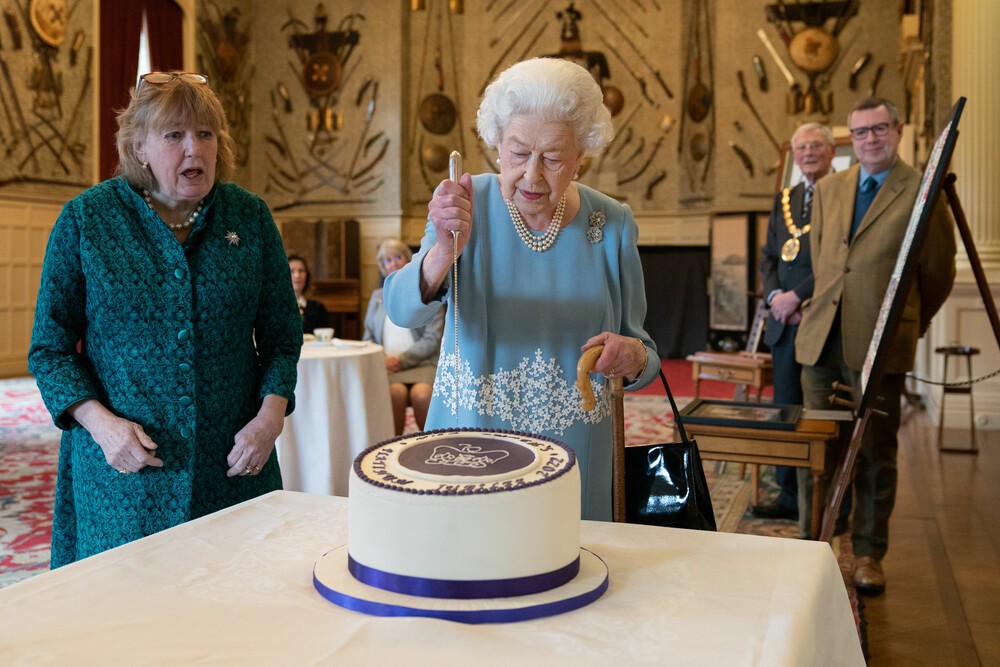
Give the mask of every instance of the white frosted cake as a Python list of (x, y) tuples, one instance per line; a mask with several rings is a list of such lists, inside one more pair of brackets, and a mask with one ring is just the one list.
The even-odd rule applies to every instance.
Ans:
[(579, 559), (580, 479), (574, 452), (563, 444), (537, 437), (500, 431), (453, 430), (398, 437), (368, 449), (355, 460), (349, 483), (348, 549), (352, 564), (399, 576), (450, 581), (492, 581), (544, 575), (570, 567)]
[(454, 429), (401, 436), (366, 449), (355, 460), (349, 479), (348, 543), (321, 556), (314, 569), (314, 586), (326, 599), (348, 609), (381, 616), (422, 616), (469, 623), (512, 622), (544, 617), (577, 609), (598, 599), (608, 587), (608, 568), (596, 554), (580, 547), (580, 471), (573, 449), (553, 440), (526, 434), (496, 430)]

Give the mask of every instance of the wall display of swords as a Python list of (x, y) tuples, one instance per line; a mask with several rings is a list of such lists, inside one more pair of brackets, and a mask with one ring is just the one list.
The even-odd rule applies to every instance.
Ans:
[(722, 203), (716, 198), (715, 207), (730, 211), (769, 207), (783, 170), (778, 169), (790, 156), (787, 145), (796, 126), (807, 121), (823, 122), (835, 130), (845, 125), (848, 110), (863, 96), (879, 94), (902, 103), (899, 73), (885, 68), (883, 63), (896, 57), (899, 42), (886, 38), (886, 32), (898, 24), (898, 10), (883, 3), (857, 0), (823, 0), (784, 2), (780, 0), (718, 13), (715, 19), (717, 34), (729, 35), (725, 49), (716, 44), (722, 69), (717, 85), (721, 97), (733, 101), (719, 106), (720, 151), (715, 179), (734, 184)]
[(251, 137), (250, 131), (253, 108), (250, 85), (254, 72), (250, 56), (250, 20), (244, 19), (239, 7), (221, 8), (215, 1), (209, 0), (202, 5), (197, 17), (198, 71), (207, 75), (211, 84), (219, 96), (227, 115), (231, 134), (237, 145), (237, 161), (240, 166), (246, 165), (250, 155)]
[(450, 154), (454, 149), (466, 155), (465, 123), (460, 105), (455, 101), (461, 99), (460, 48), (458, 40), (462, 31), (464, 8), (448, 0), (422, 0), (411, 5), (410, 31), (415, 49), (413, 55), (417, 68), (409, 71), (415, 84), (411, 88), (412, 113), (408, 129), (410, 172), (420, 175), (419, 183), (411, 191), (418, 204), (425, 204), (440, 181), (447, 175)]
[[(375, 60), (365, 63), (365, 40), (361, 32), (368, 20), (365, 14), (343, 4), (331, 5), (329, 13), (321, 2), (316, 5), (309, 21), (301, 20), (293, 7), (285, 6), (286, 17), (280, 26), (281, 39), (287, 44), (288, 56), (267, 90), (268, 107), (262, 146), (257, 150), (266, 159), (259, 167), (265, 175), (262, 190), (276, 210), (285, 210), (305, 204), (371, 204), (394, 172), (387, 160), (391, 139), (384, 126), (392, 112), (382, 107), (382, 90)], [(373, 39), (368, 47), (378, 47)]]
[(22, 183), (81, 186), (89, 185), (92, 177), (91, 128), (92, 106), (93, 47), (87, 31), (93, 23), (91, 4), (61, 0), (11, 0), (3, 10), (3, 20), (0, 26), (0, 157), (0, 186)]
[[(541, 0), (534, 2), (517, 2), (513, 0), (488, 0), (467, 6), (466, 28), (477, 35), (475, 42), (465, 44), (466, 75), (472, 79), (463, 102), (465, 110), (474, 112), (487, 85), (505, 68), (524, 59), (543, 56), (569, 59), (588, 69), (601, 86), (615, 126), (615, 138), (601, 156), (586, 161), (580, 172), (580, 180), (637, 208), (658, 209), (668, 204), (674, 196), (672, 180), (677, 167), (668, 146), (673, 137), (680, 101), (675, 90), (679, 65), (670, 54), (671, 45), (677, 44), (680, 32), (675, 20), (681, 9), (682, 0), (633, 0), (624, 4), (605, 0)], [(470, 127), (467, 138), (477, 147), (478, 155), (468, 154), (470, 171), (497, 171), (496, 153), (486, 149)]]

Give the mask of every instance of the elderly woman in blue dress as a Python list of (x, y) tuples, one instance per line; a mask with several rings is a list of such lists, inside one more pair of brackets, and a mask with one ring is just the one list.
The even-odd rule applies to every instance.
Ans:
[(221, 103), (202, 74), (152, 73), (143, 76), (118, 119), (119, 176), (90, 188), (66, 204), (50, 235), (41, 280), (28, 363), (49, 411), (62, 433), (52, 535), (52, 564), (54, 568), (279, 488), (282, 483), (273, 444), (292, 408), (302, 330), (282, 242), (266, 204), (260, 199), (226, 180), (234, 169), (234, 146)]
[[(603, 106), (601, 89), (586, 70), (565, 60), (540, 58), (518, 63), (500, 74), (488, 87), (478, 112), (477, 129), (485, 144), (498, 151), (500, 174), (462, 175), (458, 183), (447, 180), (439, 185), (429, 205), (429, 219), (419, 252), (408, 265), (388, 277), (384, 288), (387, 313), (400, 326), (419, 326), (429, 321), (442, 303), (448, 302), (445, 335), (426, 427), (478, 427), (501, 428), (550, 436), (573, 446), (581, 465), (583, 518), (611, 520), (611, 426), (609, 393), (595, 380), (598, 408), (585, 413), (575, 384), (576, 366), (582, 350), (601, 344), (605, 348), (593, 367), (596, 373), (624, 378), (626, 389), (642, 388), (655, 378), (660, 364), (651, 340), (643, 328), (646, 306), (635, 219), (628, 207), (576, 181), (585, 157), (599, 155), (614, 134), (609, 111)], [(456, 253), (453, 232), (457, 232), (457, 286), (453, 266)]]
[[(383, 291), (380, 287), (372, 292), (366, 312), (364, 338), (383, 346), (390, 389), (395, 432), (398, 436), (404, 432), (407, 405), (413, 407), (415, 423), (420, 430), (424, 429), (430, 402), (444, 325), (444, 308), (439, 308), (437, 315), (428, 323), (411, 329), (397, 326), (387, 317), (384, 306)], [(379, 244), (376, 257), (380, 273), (384, 278), (406, 265), (412, 257), (410, 249), (398, 239), (390, 238)]]

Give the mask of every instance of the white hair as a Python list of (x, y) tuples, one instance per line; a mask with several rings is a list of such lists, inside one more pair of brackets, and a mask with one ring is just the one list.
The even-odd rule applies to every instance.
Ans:
[(823, 124), (815, 122), (808, 122), (799, 126), (792, 135), (791, 142), (793, 149), (797, 142), (797, 138), (803, 133), (807, 131), (815, 131), (821, 134), (826, 144), (831, 146), (836, 144), (834, 136), (830, 128)]
[(501, 73), (487, 88), (477, 114), (477, 131), (489, 148), (496, 148), (507, 125), (513, 116), (525, 114), (538, 116), (546, 121), (565, 122), (573, 126), (577, 145), (588, 156), (598, 156), (614, 136), (611, 114), (603, 102), (603, 92), (591, 74), (581, 66), (560, 58), (534, 58), (513, 65)]

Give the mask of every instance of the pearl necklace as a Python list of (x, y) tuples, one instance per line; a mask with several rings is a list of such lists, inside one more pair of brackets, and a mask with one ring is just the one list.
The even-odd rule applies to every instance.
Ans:
[(516, 230), (519, 236), (528, 248), (536, 252), (543, 252), (549, 249), (554, 243), (561, 229), (566, 202), (565, 192), (558, 203), (553, 217), (545, 232), (540, 236), (535, 236), (528, 228), (520, 213), (510, 199), (505, 198), (505, 202)]
[[(171, 230), (177, 230), (188, 229), (194, 225), (201, 213), (204, 207), (204, 200), (201, 200), (185, 221), (178, 223), (171, 223), (164, 221)], [(143, 188), (143, 197), (147, 205), (150, 210), (156, 212), (150, 192)]]

